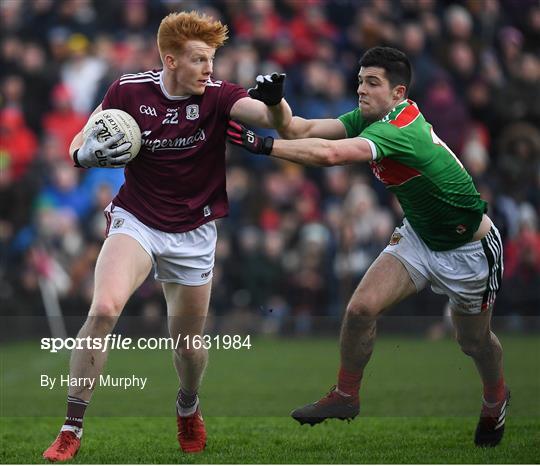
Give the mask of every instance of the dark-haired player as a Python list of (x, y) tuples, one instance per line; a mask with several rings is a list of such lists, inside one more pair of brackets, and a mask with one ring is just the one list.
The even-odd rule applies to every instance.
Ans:
[[(262, 78), (252, 92), (257, 98), (260, 88), (265, 90), (264, 103), (250, 98), (242, 87), (212, 78), (214, 54), (227, 38), (227, 27), (203, 14), (182, 12), (170, 14), (162, 20), (156, 39), (164, 69), (124, 75), (111, 85), (102, 103), (96, 110), (115, 108), (126, 111), (134, 117), (143, 132), (141, 153), (125, 168), (125, 182), (107, 210), (107, 236), (96, 264), (94, 293), (88, 319), (78, 334), (80, 338), (103, 338), (112, 331), (127, 301), (154, 267), (156, 280), (161, 281), (169, 315), (169, 330), (174, 342), (180, 334), (182, 346), (174, 350), (174, 362), (180, 386), (176, 403), (179, 445), (184, 452), (197, 452), (205, 449), (206, 433), (199, 406), (198, 392), (208, 358), (207, 350), (187, 343), (203, 331), (209, 304), (216, 239), (215, 219), (227, 215), (228, 209), (225, 181), (225, 149), (227, 122), (231, 117), (263, 128), (287, 125), (291, 117), (290, 107), (282, 100), (284, 75)], [(86, 382), (69, 388), (66, 419), (59, 435), (42, 456), (51, 461), (64, 461), (73, 458), (80, 446), (84, 413), (92, 394), (106, 361), (107, 352), (86, 348), (73, 350), (70, 365), (70, 377)], [(130, 143), (116, 145), (123, 135), (114, 136), (105, 142), (98, 141), (95, 130), (84, 141), (80, 132), (73, 140), (70, 151), (76, 166), (87, 168), (95, 166), (120, 167), (127, 165)]]
[(286, 128), (280, 129), (280, 134), (291, 141), (260, 137), (233, 121), (228, 132), (232, 142), (254, 152), (308, 165), (329, 166), (368, 162), (377, 178), (397, 196), (405, 215), (402, 225), (394, 231), (389, 244), (367, 271), (354, 293), (346, 309), (341, 332), (341, 363), (337, 385), (322, 399), (292, 411), (292, 416), (301, 423), (316, 424), (328, 418), (349, 419), (359, 414), (359, 392), (363, 371), (372, 354), (376, 331), (376, 320), (386, 309), (430, 284), (433, 291), (449, 297), (458, 342), (465, 353), (473, 358), (483, 383), (483, 404), (474, 442), (480, 446), (495, 446), (503, 436), (506, 408), (511, 395), (504, 382), (500, 342), (490, 328), (492, 309), (503, 271), (502, 248), (499, 232), (485, 213), (486, 205), (475, 188), (471, 179), (454, 153), (439, 139), (414, 102), (407, 98), (411, 77), (411, 66), (406, 56), (394, 48), (376, 47), (367, 51), (360, 61), (358, 80), (359, 107), (337, 119), (310, 120), (294, 117)]

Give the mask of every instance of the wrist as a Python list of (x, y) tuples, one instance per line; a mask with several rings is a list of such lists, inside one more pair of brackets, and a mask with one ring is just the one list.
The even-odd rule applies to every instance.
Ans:
[(283, 99), (283, 97), (280, 97), (278, 102), (274, 101), (277, 99), (273, 99), (266, 105), (272, 110), (277, 109), (278, 106), (282, 103)]
[(270, 155), (272, 151), (274, 142), (274, 138), (270, 136), (268, 136), (263, 139), (263, 142), (260, 153), (266, 155)]
[(78, 157), (79, 149), (76, 149), (73, 153), (72, 160), (73, 158), (74, 165), (75, 167), (80, 168), (86, 168), (88, 167), (84, 167), (79, 161)]

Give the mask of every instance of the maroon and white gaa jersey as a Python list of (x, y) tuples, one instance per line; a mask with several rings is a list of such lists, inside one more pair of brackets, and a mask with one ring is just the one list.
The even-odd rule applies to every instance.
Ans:
[(242, 87), (223, 81), (209, 80), (203, 95), (183, 97), (170, 96), (162, 84), (161, 70), (124, 75), (110, 86), (102, 104), (103, 109), (115, 108), (123, 110), (132, 115), (139, 125), (142, 135), (141, 153), (125, 167), (125, 182), (112, 203), (130, 212), (148, 226), (166, 232), (177, 233), (192, 230), (209, 221), (228, 215), (225, 173), (225, 152), (226, 130), (231, 108), (236, 101), (249, 95)]

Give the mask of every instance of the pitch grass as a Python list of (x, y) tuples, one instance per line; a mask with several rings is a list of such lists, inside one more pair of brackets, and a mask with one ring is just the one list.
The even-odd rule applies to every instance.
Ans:
[[(203, 405), (209, 440), (206, 452), (196, 455), (184, 455), (177, 450), (175, 420), (172, 414), (176, 382), (169, 355), (162, 351), (116, 351), (111, 354), (107, 368), (108, 374), (148, 376), (149, 380), (146, 390), (124, 390), (102, 387), (96, 392), (86, 420), (83, 446), (74, 463), (374, 463), (540, 463), (540, 339), (535, 337), (502, 336), (507, 377), (512, 389), (512, 402), (503, 443), (495, 449), (478, 449), (471, 444), (479, 407), (480, 385), (471, 361), (461, 354), (454, 342), (447, 340), (432, 342), (409, 338), (383, 337), (378, 340), (375, 353), (365, 377), (362, 392), (362, 415), (352, 422), (329, 421), (314, 427), (300, 426), (286, 415), (293, 407), (317, 399), (334, 382), (338, 358), (336, 340), (254, 340), (252, 349), (233, 352), (213, 351), (202, 395)], [(41, 454), (55, 436), (64, 412), (65, 388), (46, 389), (39, 386), (40, 373), (56, 376), (66, 372), (68, 352), (49, 355), (40, 350), (37, 342), (1, 347), (1, 463), (42, 463)]]
[[(506, 437), (501, 445), (494, 449), (477, 449), (471, 443), (471, 432), (476, 418), (358, 418), (351, 423), (330, 420), (316, 427), (300, 426), (286, 418), (238, 418), (206, 417), (209, 440), (205, 453), (193, 455), (183, 454), (177, 449), (174, 418), (89, 418), (86, 422), (82, 448), (73, 462), (86, 464), (109, 463), (189, 464), (194, 463), (244, 464), (293, 463), (355, 464), (370, 463), (477, 463), (495, 464), (538, 463), (540, 447), (538, 436), (538, 419), (509, 418)], [(42, 418), (35, 419), (9, 419), (3, 429), (2, 463), (46, 463), (41, 458), (41, 454), (51, 441), (58, 424), (58, 419)]]

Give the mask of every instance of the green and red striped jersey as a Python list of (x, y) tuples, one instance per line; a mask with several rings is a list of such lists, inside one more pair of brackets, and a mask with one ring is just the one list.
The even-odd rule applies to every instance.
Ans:
[(340, 116), (339, 120), (344, 124), (348, 137), (361, 137), (367, 139), (375, 153), (371, 166), (373, 173), (390, 190), (396, 195), (410, 224), (431, 250), (440, 251), (456, 248), (470, 241), (478, 228), (487, 205), (476, 189), (471, 178), (453, 152), (438, 138), (413, 101), (407, 100), (399, 104), (382, 119), (371, 123), (363, 119), (359, 108)]

